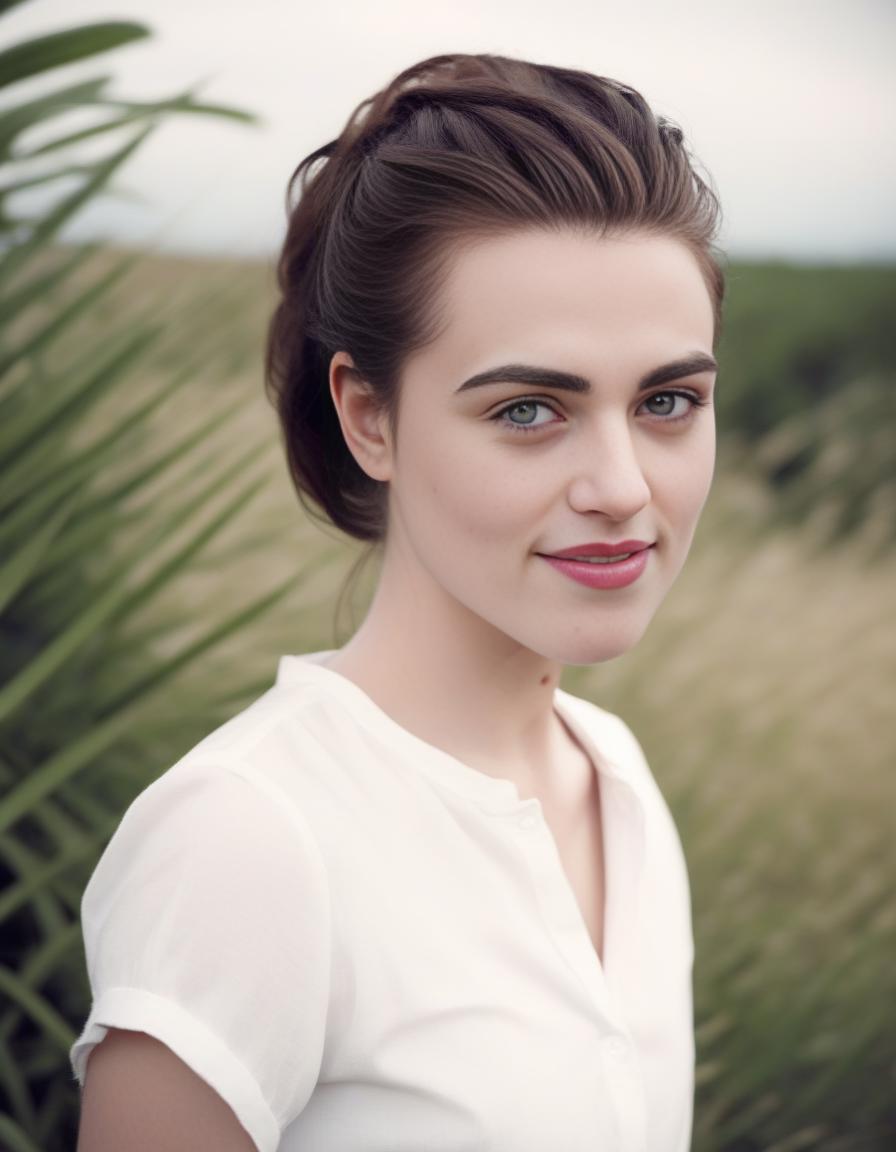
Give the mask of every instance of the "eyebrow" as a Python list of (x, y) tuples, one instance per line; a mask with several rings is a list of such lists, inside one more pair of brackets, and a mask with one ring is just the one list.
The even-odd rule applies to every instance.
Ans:
[[(530, 386), (539, 385), (589, 395), (593, 389), (590, 381), (583, 376), (558, 370), (514, 363), (481, 371), (468, 379), (455, 391), (458, 392), (494, 383), (515, 383)], [(651, 370), (638, 382), (638, 392), (676, 379), (718, 369), (717, 361), (713, 357), (701, 352), (696, 352)]]

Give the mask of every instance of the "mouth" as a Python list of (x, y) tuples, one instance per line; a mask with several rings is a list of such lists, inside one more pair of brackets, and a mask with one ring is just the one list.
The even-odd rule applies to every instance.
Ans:
[(593, 564), (610, 564), (622, 562), (655, 546), (655, 542), (625, 541), (615, 546), (596, 543), (562, 550), (556, 553), (536, 553), (543, 558)]
[(613, 556), (568, 556), (560, 557), (552, 555), (547, 558), (573, 560), (579, 562), (598, 565), (615, 563), (629, 559), (636, 552), (629, 552), (620, 554)]
[(600, 550), (609, 552), (607, 545), (590, 545), (590, 551), (582, 552), (577, 548), (566, 550), (566, 554), (537, 554), (559, 574), (587, 587), (595, 589), (617, 589), (633, 584), (647, 569), (650, 552), (655, 545), (651, 544), (624, 552), (614, 551), (608, 555), (595, 554)]

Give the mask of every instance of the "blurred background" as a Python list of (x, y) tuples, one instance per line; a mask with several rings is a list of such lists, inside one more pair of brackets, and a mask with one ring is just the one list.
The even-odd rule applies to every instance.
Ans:
[(446, 51), (493, 52), (586, 69), (627, 82), (679, 125), (721, 196), (729, 278), (716, 405), (719, 443), (716, 476), (686, 567), (639, 647), (610, 664), (566, 670), (564, 687), (622, 715), (637, 733), (681, 832), (693, 888), (697, 1062), (694, 1152), (879, 1152), (896, 1147), (896, 864), (893, 693), (896, 512), (896, 143), (892, 126), (896, 8), (887, 0), (754, 3), (485, 0), (425, 8), (406, 0), (214, 4), (207, 0), (0, 0), (0, 1110), (0, 1147), (20, 1152), (73, 1150), (80, 1102), (67, 1054), (91, 1006), (79, 921), (81, 891), (127, 804), (192, 745), (272, 684), (279, 654), (340, 646), (360, 620), (376, 576), (363, 547), (307, 517), (290, 486), (275, 417), (263, 395), (262, 346), (275, 295), (274, 260), (285, 229), (285, 184), (301, 157), (338, 133), (352, 108), (415, 59)]

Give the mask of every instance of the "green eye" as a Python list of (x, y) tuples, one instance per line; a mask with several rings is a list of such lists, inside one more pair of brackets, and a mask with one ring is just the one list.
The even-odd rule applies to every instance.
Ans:
[[(542, 409), (552, 416), (558, 415), (554, 409), (544, 401), (523, 398), (514, 401), (503, 408), (491, 418), (499, 424), (515, 431), (526, 432), (540, 428), (554, 422), (551, 418), (538, 419), (538, 410)], [(523, 418), (515, 418), (515, 414)]]
[(512, 408), (507, 410), (509, 415), (514, 412), (528, 414), (528, 416), (524, 415), (523, 419), (515, 422), (529, 424), (534, 421), (536, 412), (538, 405), (532, 402), (523, 402), (515, 404)]

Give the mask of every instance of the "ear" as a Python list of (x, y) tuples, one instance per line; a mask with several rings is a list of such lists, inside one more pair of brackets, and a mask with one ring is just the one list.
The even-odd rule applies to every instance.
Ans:
[(372, 478), (379, 481), (390, 481), (392, 472), (392, 447), (386, 414), (377, 406), (372, 388), (361, 376), (347, 352), (339, 351), (332, 356), (329, 369), (329, 388), (347, 446), (361, 469)]

